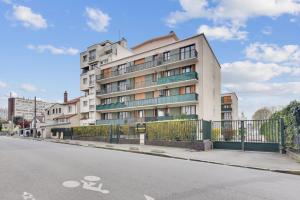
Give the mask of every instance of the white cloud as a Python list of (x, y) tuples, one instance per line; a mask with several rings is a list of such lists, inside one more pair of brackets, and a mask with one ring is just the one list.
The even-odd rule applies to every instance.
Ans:
[(54, 46), (49, 44), (47, 45), (32, 45), (31, 44), (27, 45), (27, 47), (28, 49), (37, 51), (39, 53), (43, 53), (47, 51), (48, 51), (52, 54), (57, 55), (75, 55), (79, 53), (79, 50), (71, 47), (72, 48), (58, 47), (54, 47)]
[(238, 61), (230, 63), (224, 63), (222, 66), (222, 78), (224, 83), (230, 84), (234, 84), (244, 82), (262, 82), (270, 80), (283, 74), (291, 73), (292, 69), (289, 67), (279, 65), (275, 63), (268, 63), (254, 62), (247, 60), (243, 61)]
[(251, 59), (260, 61), (269, 62), (281, 63), (290, 64), (294, 64), (299, 65), (300, 59), (300, 46), (298, 45), (287, 45), (279, 46), (275, 44), (257, 43), (252, 43), (245, 49), (246, 57)]
[(264, 27), (264, 29), (262, 31), (263, 34), (266, 35), (271, 35), (272, 33), (272, 27), (268, 26)]
[(39, 89), (37, 87), (31, 84), (27, 83), (23, 83), (22, 85), (21, 83), (20, 89), (21, 89), (27, 92), (35, 92)]
[(262, 16), (274, 18), (286, 14), (295, 15), (299, 14), (300, 10), (300, 4), (299, 0), (263, 0), (265, 1), (257, 0), (246, 1), (244, 0), (219, 0), (215, 1), (201, 0), (178, 0), (183, 10), (171, 12), (166, 20), (167, 26), (174, 26), (179, 23), (192, 19), (200, 18), (204, 18), (218, 22), (229, 21), (233, 24), (243, 24), (251, 18), (260, 17)]
[(34, 13), (31, 8), (19, 5), (14, 5), (13, 8), (13, 19), (14, 19), (21, 22), (24, 27), (26, 27), (36, 29), (44, 29), (48, 27), (46, 19), (44, 19), (42, 15), (38, 13)]
[(218, 26), (211, 27), (207, 25), (202, 25), (198, 28), (197, 33), (203, 33), (208, 37), (211, 39), (216, 40), (224, 40), (222, 41), (231, 40), (243, 40), (247, 38), (247, 33), (248, 32), (239, 30), (238, 27), (234, 27)]
[(106, 32), (109, 24), (109, 22), (111, 19), (108, 14), (105, 13), (98, 9), (94, 8), (86, 7), (86, 14), (88, 19), (87, 22), (88, 27), (89, 27), (93, 30), (99, 32)]
[(0, 89), (8, 87), (6, 86), (8, 85), (4, 82), (0, 81)]

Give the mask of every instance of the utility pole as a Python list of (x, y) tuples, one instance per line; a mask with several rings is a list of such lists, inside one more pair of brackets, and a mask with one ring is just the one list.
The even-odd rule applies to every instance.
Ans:
[(36, 116), (36, 108), (37, 110), (36, 105), (36, 97), (35, 95), (34, 102), (34, 121), (33, 136), (35, 139), (36, 135), (36, 131), (37, 133), (36, 126), (36, 121), (37, 123)]

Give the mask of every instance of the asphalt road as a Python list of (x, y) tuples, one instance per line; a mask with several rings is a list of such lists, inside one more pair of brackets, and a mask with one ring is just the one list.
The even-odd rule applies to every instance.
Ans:
[(0, 136), (0, 200), (107, 200), (184, 200), (204, 200), (208, 199), (221, 200), (245, 200), (268, 199), (272, 200), (293, 199), (299, 200), (300, 176), (284, 174), (233, 167), (203, 163), (131, 153), (53, 143), (11, 138)]

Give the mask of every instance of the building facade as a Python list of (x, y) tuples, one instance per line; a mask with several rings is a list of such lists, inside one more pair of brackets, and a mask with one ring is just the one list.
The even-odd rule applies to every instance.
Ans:
[[(34, 117), (34, 100), (32, 99), (28, 99), (16, 97), (12, 97), (8, 98), (8, 120), (11, 121), (15, 118), (13, 117), (25, 117), (23, 118), (29, 121), (32, 121)], [(38, 116), (42, 116), (44, 113), (45, 109), (46, 109), (52, 105), (54, 103), (50, 103), (41, 101), (36, 101), (36, 115)]]
[(80, 67), (81, 71), (80, 80), (80, 89), (83, 93), (83, 97), (81, 97), (80, 102), (80, 109), (81, 107), (80, 114), (81, 112), (80, 121), (80, 125), (91, 125), (95, 124), (96, 120), (96, 105), (97, 99), (96, 92), (97, 88), (96, 77), (96, 70), (107, 63), (132, 54), (127, 48), (127, 40), (123, 39), (114, 43), (110, 41), (105, 41), (101, 43), (93, 45), (87, 48), (88, 49), (80, 54)]
[(0, 108), (0, 121), (3, 120), (1, 121), (6, 121), (8, 118), (8, 112), (7, 108)]
[(76, 126), (80, 126), (80, 97), (70, 100), (68, 100), (68, 95), (66, 91), (64, 94), (64, 102), (62, 103), (58, 103), (54, 104), (45, 111), (45, 120), (44, 124), (40, 125), (39, 128), (41, 129), (42, 135), (45, 138), (54, 137), (51, 131), (52, 128), (67, 128)]
[(224, 120), (237, 120), (239, 119), (238, 114), (238, 98), (236, 94), (236, 93), (232, 92), (234, 93), (225, 93), (221, 95), (221, 119)]
[(130, 55), (115, 59), (101, 65), (95, 69), (96, 79), (95, 85), (96, 91), (95, 106), (95, 113), (93, 117), (96, 121), (96, 124), (117, 124), (132, 123), (162, 120), (180, 119), (184, 118), (191, 119), (221, 120), (221, 101), (220, 97), (221, 79), (220, 66), (204, 35), (200, 34), (183, 40), (179, 40), (174, 32), (170, 32), (169, 34), (146, 41), (132, 48)]

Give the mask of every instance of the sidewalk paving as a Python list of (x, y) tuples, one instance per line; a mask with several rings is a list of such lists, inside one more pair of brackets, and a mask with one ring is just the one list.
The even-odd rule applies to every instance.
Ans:
[(300, 175), (300, 163), (299, 163), (287, 156), (279, 153), (246, 151), (228, 150), (197, 151), (189, 149), (168, 147), (158, 146), (144, 145), (130, 144), (112, 144), (101, 142), (73, 140), (72, 140), (44, 139), (44, 141), (51, 142), (82, 146), (115, 150), (122, 151), (145, 154), (166, 157), (186, 160), (202, 162), (232, 166), (248, 168), (278, 172)]

